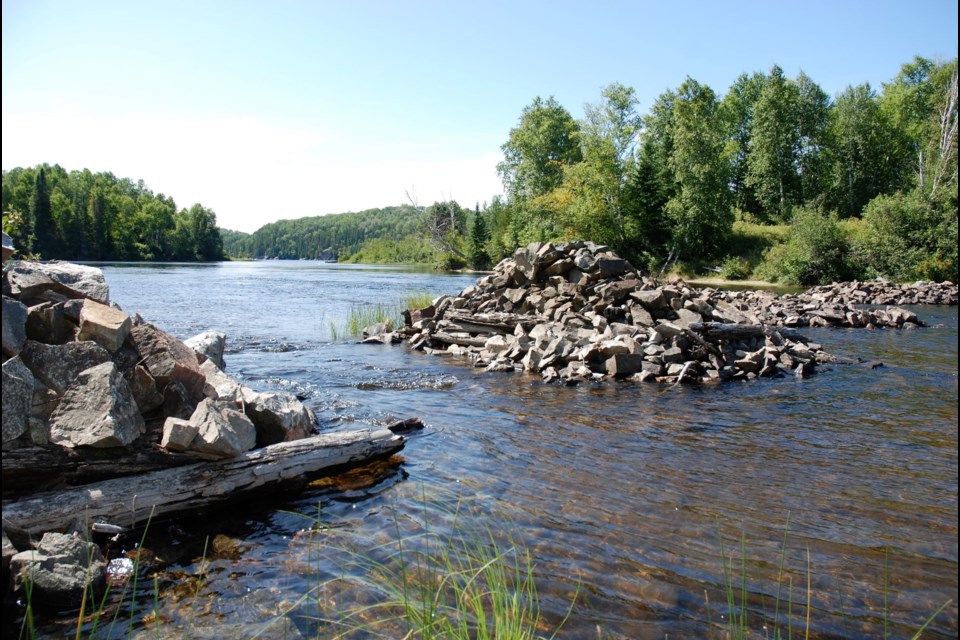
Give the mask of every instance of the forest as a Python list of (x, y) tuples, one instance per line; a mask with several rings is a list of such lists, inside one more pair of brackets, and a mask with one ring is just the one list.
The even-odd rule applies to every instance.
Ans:
[(20, 254), (44, 259), (142, 261), (215, 261), (225, 258), (222, 241), (214, 212), (198, 204), (178, 210), (172, 198), (151, 192), (141, 180), (119, 179), (109, 172), (68, 171), (57, 165), (44, 164), (33, 168), (17, 168), (2, 171), (2, 198), (4, 231), (10, 234)]
[(106, 260), (215, 260), (227, 255), (236, 258), (324, 259), (387, 263), (431, 263), (441, 268), (485, 269), (529, 242), (586, 239), (609, 245), (647, 273), (703, 274), (706, 270), (730, 279), (756, 278), (800, 285), (878, 276), (900, 281), (957, 279), (957, 59), (943, 63), (915, 56), (878, 90), (866, 84), (851, 86), (832, 97), (803, 72), (791, 79), (776, 65), (766, 72), (741, 73), (723, 95), (690, 77), (658, 97), (643, 114), (633, 88), (613, 82), (578, 120), (554, 98), (535, 97), (509, 132), (498, 168), (505, 194), (468, 210), (456, 202), (415, 203), (366, 211), (275, 221), (250, 234), (216, 228), (216, 214), (200, 205), (178, 211), (171, 198), (154, 194), (141, 182), (46, 165), (3, 172), (3, 209), (14, 215), (17, 246), (47, 258)]

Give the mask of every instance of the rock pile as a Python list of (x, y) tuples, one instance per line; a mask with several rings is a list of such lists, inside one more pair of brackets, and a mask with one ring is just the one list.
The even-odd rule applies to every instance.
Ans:
[(920, 323), (913, 312), (901, 310), (866, 311), (822, 301), (784, 299), (771, 293), (734, 293), (692, 288), (681, 282), (665, 284), (640, 275), (630, 264), (605, 247), (585, 241), (560, 244), (534, 243), (498, 264), (492, 275), (485, 276), (456, 296), (444, 296), (427, 308), (405, 313), (406, 327), (401, 333), (414, 348), (466, 357), (490, 371), (525, 371), (539, 373), (545, 381), (620, 378), (666, 382), (686, 382), (811, 374), (819, 363), (836, 361), (819, 346), (794, 333), (790, 327), (841, 324), (845, 326), (901, 326)]
[[(211, 331), (184, 342), (109, 303), (109, 290), (100, 269), (70, 264), (14, 262), (3, 272), (2, 448), (55, 444), (65, 447), (121, 448), (150, 437), (168, 451), (188, 452), (211, 459), (235, 456), (254, 447), (307, 437), (314, 431), (315, 416), (289, 393), (258, 393), (237, 383), (222, 371), (225, 335)], [(148, 433), (147, 424), (162, 424), (162, 434)]]
[(856, 281), (844, 283), (839, 283), (811, 288), (805, 293), (811, 298), (839, 304), (888, 305), (958, 305), (958, 286), (948, 280), (941, 283), (921, 281), (910, 284), (898, 284), (882, 280), (865, 282)]

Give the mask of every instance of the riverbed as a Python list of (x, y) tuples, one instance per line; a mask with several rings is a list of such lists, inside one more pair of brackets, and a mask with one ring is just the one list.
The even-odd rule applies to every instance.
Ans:
[[(341, 336), (349, 315), (362, 307), (400, 305), (408, 293), (452, 294), (475, 282), (475, 277), (398, 268), (306, 262), (260, 261), (206, 265), (104, 265), (112, 300), (181, 338), (214, 328), (228, 334), (227, 372), (258, 390), (292, 390), (314, 409), (324, 430), (357, 428), (417, 415), (428, 427), (410, 440), (400, 457), (373, 470), (149, 529), (144, 545), (150, 556), (138, 589), (149, 612), (159, 591), (159, 619), (209, 634), (252, 635), (264, 620), (276, 618), (308, 637), (333, 635), (322, 619), (357, 603), (377, 602), (379, 592), (364, 581), (370, 566), (349, 560), (405, 534), (417, 545), (425, 529), (440, 539), (455, 527), (491, 533), (495, 543), (529, 552), (539, 593), (545, 635), (569, 615), (558, 638), (724, 637), (730, 584), (739, 607), (745, 596), (749, 627), (757, 637), (806, 629), (808, 596), (812, 637), (883, 637), (910, 637), (947, 599), (958, 600), (957, 308), (911, 307), (931, 327), (909, 331), (813, 329), (802, 332), (834, 354), (884, 363), (880, 368), (837, 364), (808, 379), (769, 379), (698, 386), (610, 383), (547, 386), (534, 376), (484, 372), (463, 361), (411, 352), (404, 346), (360, 345)], [(957, 638), (957, 608), (954, 603), (933, 620), (923, 637)], [(70, 626), (68, 615), (41, 623), (41, 632), (56, 637)], [(133, 629), (151, 629), (152, 618), (137, 617)], [(131, 541), (120, 541), (114, 555), (130, 550)]]

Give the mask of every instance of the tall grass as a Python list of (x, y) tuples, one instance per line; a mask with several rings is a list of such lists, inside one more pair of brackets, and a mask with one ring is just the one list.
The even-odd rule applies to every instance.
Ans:
[(351, 305), (348, 316), (340, 322), (330, 321), (329, 325), (331, 337), (333, 341), (359, 337), (362, 333), (364, 328), (378, 323), (387, 322), (393, 327), (403, 326), (403, 311), (410, 309), (419, 309), (432, 305), (432, 295), (426, 292), (410, 292), (401, 300), (393, 303), (357, 304)]
[[(357, 552), (345, 550), (347, 561), (340, 569), (345, 575), (318, 585), (311, 595), (320, 618), (333, 637), (385, 637), (457, 640), (530, 640), (556, 637), (567, 617), (550, 630), (541, 613), (532, 555), (507, 533), (480, 526), (465, 525), (460, 518), (459, 505), (443, 530), (432, 528), (426, 510), (414, 533), (404, 531), (399, 518), (395, 513), (393, 538), (383, 544)], [(329, 611), (330, 592), (350, 591), (354, 587), (377, 593), (372, 603), (348, 605), (339, 611)], [(320, 518), (312, 519), (315, 531), (328, 531)]]

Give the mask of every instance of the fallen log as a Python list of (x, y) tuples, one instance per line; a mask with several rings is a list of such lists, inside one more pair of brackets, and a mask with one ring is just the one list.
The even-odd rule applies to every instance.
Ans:
[(405, 437), (386, 428), (325, 434), (257, 449), (231, 459), (199, 463), (41, 494), (3, 505), (2, 514), (3, 528), (39, 535), (44, 532), (64, 530), (79, 518), (88, 523), (103, 521), (129, 528), (144, 524), (148, 518), (206, 507), (268, 485), (343, 466), (360, 464), (392, 454), (404, 447)]
[(430, 340), (444, 344), (453, 344), (466, 347), (484, 347), (486, 343), (486, 337), (470, 337), (460, 336), (442, 331), (436, 331), (430, 335)]
[(743, 340), (765, 336), (765, 329), (763, 325), (741, 324), (734, 324), (710, 322), (698, 322), (688, 325), (691, 330), (704, 335), (710, 339), (737, 340)]

